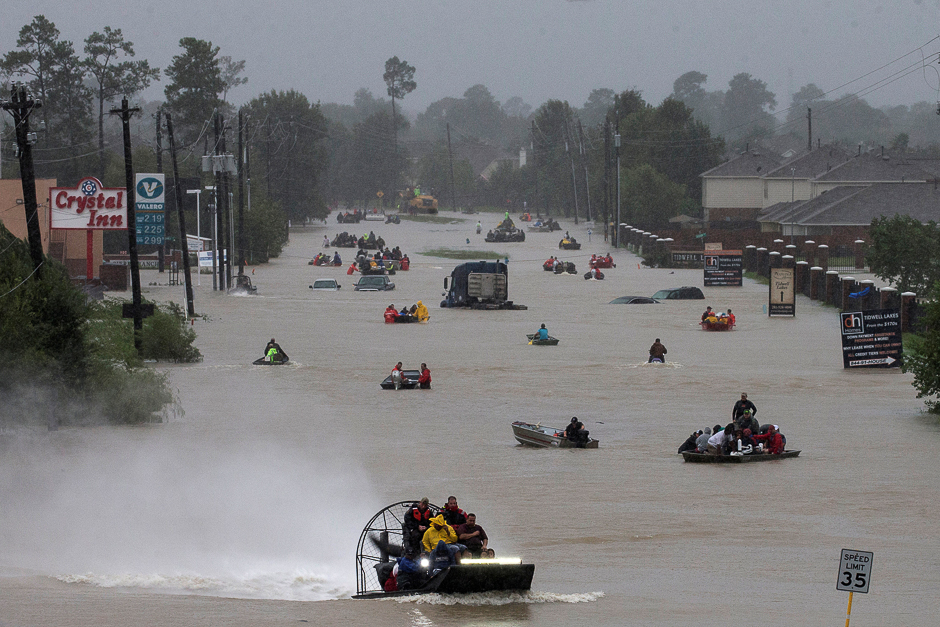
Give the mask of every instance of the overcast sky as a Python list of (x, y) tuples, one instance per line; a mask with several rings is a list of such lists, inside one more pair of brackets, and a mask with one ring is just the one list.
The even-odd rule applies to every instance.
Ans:
[[(81, 51), (85, 36), (106, 26), (122, 29), (140, 57), (163, 69), (179, 51), (178, 39), (188, 36), (209, 40), (225, 54), (246, 62), (247, 83), (229, 96), (238, 105), (264, 91), (296, 88), (313, 101), (351, 103), (354, 92), (363, 86), (384, 97), (383, 64), (393, 54), (415, 66), (417, 89), (404, 100), (405, 108), (415, 114), (442, 97), (460, 97), (471, 84), (484, 83), (501, 103), (517, 95), (534, 107), (553, 97), (580, 108), (593, 88), (640, 89), (647, 101), (657, 104), (671, 92), (674, 79), (691, 69), (708, 74), (707, 90), (726, 89), (731, 76), (744, 71), (764, 81), (777, 96), (778, 111), (790, 105), (790, 94), (811, 81), (836, 95), (863, 90), (933, 53), (933, 63), (864, 96), (874, 106), (939, 100), (936, 54), (940, 49), (940, 0), (793, 0), (772, 3), (759, 0), (511, 0), (496, 1), (310, 0), (125, 0), (6, 0), (0, 25), (0, 53), (14, 49), (19, 29), (42, 13)], [(900, 61), (857, 82), (838, 88), (901, 57)], [(144, 95), (149, 99), (161, 99), (164, 82)]]

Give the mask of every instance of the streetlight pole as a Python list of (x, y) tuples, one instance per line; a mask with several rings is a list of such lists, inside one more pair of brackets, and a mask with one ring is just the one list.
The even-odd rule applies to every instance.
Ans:
[[(201, 236), (200, 219), (200, 207), (201, 189), (195, 189), (191, 190), (187, 190), (187, 194), (195, 194), (197, 199), (197, 208), (196, 212), (197, 222), (197, 237), (200, 238), (200, 253), (203, 247)], [(201, 268), (199, 262), (199, 256), (197, 251), (197, 286), (201, 286), (200, 276), (201, 274)]]
[[(795, 201), (795, 167), (791, 167), (791, 206)], [(793, 225), (791, 221), (790, 230), (790, 244), (792, 244), (793, 232)], [(790, 210), (792, 216), (792, 205)]]

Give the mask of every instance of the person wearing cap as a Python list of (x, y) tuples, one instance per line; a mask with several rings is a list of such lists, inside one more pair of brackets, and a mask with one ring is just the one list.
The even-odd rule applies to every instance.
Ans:
[(756, 415), (757, 409), (753, 402), (749, 401), (747, 393), (742, 393), (740, 400), (733, 405), (732, 414), (732, 420), (737, 421), (743, 414), (745, 410), (750, 410), (752, 415), (752, 416)]
[(429, 508), (429, 499), (424, 497), (410, 509), (403, 519), (403, 543), (405, 552), (412, 551), (414, 556), (420, 551), (423, 536), (430, 526), (430, 520), (432, 516), (432, 512)]
[(760, 430), (760, 424), (754, 416), (750, 409), (746, 409), (735, 423), (739, 430), (750, 429), (752, 433), (757, 434)]
[(661, 343), (660, 338), (656, 338), (654, 343), (651, 346), (649, 350), (649, 359), (648, 363), (652, 363), (654, 359), (658, 359), (661, 363), (665, 363), (665, 355), (667, 351), (666, 347)]
[(573, 417), (564, 432), (564, 437), (569, 441), (575, 444), (579, 448), (584, 448), (589, 440), (589, 431), (585, 430), (583, 423), (578, 420), (577, 417)]

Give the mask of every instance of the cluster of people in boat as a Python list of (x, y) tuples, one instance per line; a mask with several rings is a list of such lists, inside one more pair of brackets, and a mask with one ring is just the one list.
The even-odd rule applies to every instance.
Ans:
[(318, 253), (309, 263), (309, 265), (324, 266), (339, 266), (343, 263), (340, 255), (337, 250), (332, 257), (328, 254), (323, 252)]
[(709, 427), (693, 432), (678, 449), (678, 453), (691, 452), (714, 455), (782, 454), (785, 450), (786, 438), (781, 432), (778, 425), (772, 424), (760, 425), (755, 416), (757, 408), (747, 397), (747, 393), (742, 393), (740, 400), (736, 401), (732, 410), (732, 421), (724, 427), (717, 423), (713, 429)]
[(557, 221), (550, 218), (543, 220), (537, 217), (531, 226), (536, 227), (547, 227), (551, 231), (556, 230), (560, 230), (560, 226)]
[[(404, 371), (402, 362), (400, 360), (391, 371), (390, 377), (395, 389), (399, 389), (402, 385), (414, 381), (406, 376)], [(421, 363), (419, 371), (419, 376), (417, 382), (419, 389), (431, 389), (431, 374), (426, 363)]]
[(593, 253), (589, 262), (589, 267), (594, 268), (609, 268), (616, 267), (611, 255), (608, 252), (606, 256), (599, 256)]
[(733, 325), (735, 324), (735, 317), (730, 308), (728, 309), (726, 313), (714, 311), (711, 306), (707, 306), (701, 317), (701, 322), (713, 324), (718, 323)]
[(543, 263), (543, 269), (547, 271), (551, 271), (557, 274), (567, 273), (572, 274), (576, 274), (576, 267), (573, 262), (563, 261), (554, 256), (552, 256)]
[(394, 274), (396, 264), (401, 271), (407, 271), (410, 267), (410, 258), (397, 247), (393, 249), (379, 250), (371, 254), (361, 248), (357, 253), (356, 258), (346, 273), (351, 274), (357, 270), (364, 274)]
[(386, 309), (384, 313), (384, 319), (386, 324), (397, 323), (403, 323), (424, 322), (428, 321), (430, 316), (428, 308), (420, 300), (410, 307), (406, 306), (399, 311), (396, 309), (394, 304), (390, 304)]
[[(345, 247), (350, 248), (355, 247), (381, 250), (385, 248), (385, 243), (384, 239), (375, 235), (372, 230), (367, 234), (358, 237), (345, 231), (336, 235), (330, 244), (337, 247)], [(327, 241), (326, 235), (323, 241)]]
[(459, 507), (455, 496), (449, 496), (445, 507), (435, 514), (431, 509), (427, 497), (423, 498), (406, 513), (403, 523), (403, 555), (397, 559), (388, 578), (381, 582), (386, 592), (421, 588), (427, 580), (441, 570), (457, 564), (466, 559), (495, 558), (495, 551), (488, 546), (489, 539), (483, 527), (477, 524), (477, 516), (473, 513), (467, 513)]

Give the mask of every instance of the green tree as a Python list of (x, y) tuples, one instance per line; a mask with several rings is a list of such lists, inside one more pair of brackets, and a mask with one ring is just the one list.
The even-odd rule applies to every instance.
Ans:
[(135, 57), (133, 43), (124, 39), (121, 29), (113, 30), (107, 25), (101, 33), (95, 32), (85, 39), (84, 49), (86, 56), (83, 63), (97, 83), (99, 167), (98, 176), (103, 180), (106, 163), (104, 135), (105, 104), (111, 102), (119, 95), (130, 97), (144, 90), (155, 80), (159, 80), (159, 68), (151, 68), (147, 60), (133, 61), (128, 60), (118, 61), (119, 57)]
[(775, 122), (769, 112), (773, 111), (777, 104), (775, 95), (767, 89), (767, 84), (747, 73), (738, 73), (729, 82), (729, 89), (726, 93), (723, 106), (723, 126), (722, 133), (734, 140), (741, 140), (755, 136), (763, 136), (772, 130)]
[(309, 217), (324, 218), (328, 212), (320, 192), (320, 182), (329, 162), (326, 141), (328, 124), (316, 105), (311, 105), (304, 95), (293, 90), (277, 92), (273, 90), (254, 98), (245, 108), (249, 118), (262, 122), (257, 133), (252, 133), (251, 150), (255, 165), (253, 169), (270, 199), (283, 208), (290, 220), (300, 222)]
[(173, 57), (171, 64), (163, 71), (170, 80), (164, 91), (169, 109), (173, 112), (174, 128), (178, 145), (188, 145), (193, 143), (210, 121), (213, 111), (221, 107), (223, 102), (219, 95), (224, 92), (225, 87), (218, 55), (220, 49), (209, 42), (190, 37), (180, 39), (181, 53)]
[(669, 219), (678, 215), (686, 204), (687, 196), (685, 187), (672, 181), (649, 164), (643, 164), (627, 170), (623, 173), (621, 187), (626, 216), (635, 223), (642, 224), (647, 228), (661, 229), (667, 227)]
[[(6, 76), (21, 76), (26, 78), (32, 92), (40, 97), (44, 104), (47, 104), (47, 83), (56, 63), (55, 57), (62, 54), (61, 48), (66, 44), (59, 40), (60, 32), (53, 23), (42, 15), (37, 15), (31, 23), (21, 28), (16, 44), (19, 49), (6, 53), (0, 63), (0, 68)], [(44, 107), (41, 111), (43, 120), (48, 124), (47, 113), (50, 109)]]
[(395, 108), (395, 103), (396, 99), (401, 100), (418, 86), (413, 79), (415, 71), (415, 67), (410, 65), (404, 60), (399, 60), (396, 55), (385, 62), (385, 72), (382, 77), (387, 86), (387, 93), (391, 97), (392, 109), (392, 116), (393, 122), (398, 117)]
[(940, 402), (936, 399), (940, 394), (940, 283), (934, 283), (924, 307), (924, 315), (920, 320), (926, 330), (923, 335), (912, 336), (908, 342), (908, 348), (902, 364), (902, 371), (914, 374), (913, 386), (918, 390), (917, 398), (934, 397), (925, 401), (929, 411), (940, 414)]
[(245, 216), (246, 259), (249, 264), (266, 263), (272, 257), (278, 256), (287, 240), (287, 216), (278, 204), (265, 197), (264, 194), (257, 194), (253, 191), (251, 211), (246, 211)]
[(924, 224), (906, 215), (896, 215), (890, 218), (883, 216), (873, 220), (870, 229), (871, 245), (866, 255), (870, 268), (876, 276), (897, 286), (899, 290), (925, 294), (940, 278), (940, 230), (934, 221)]

